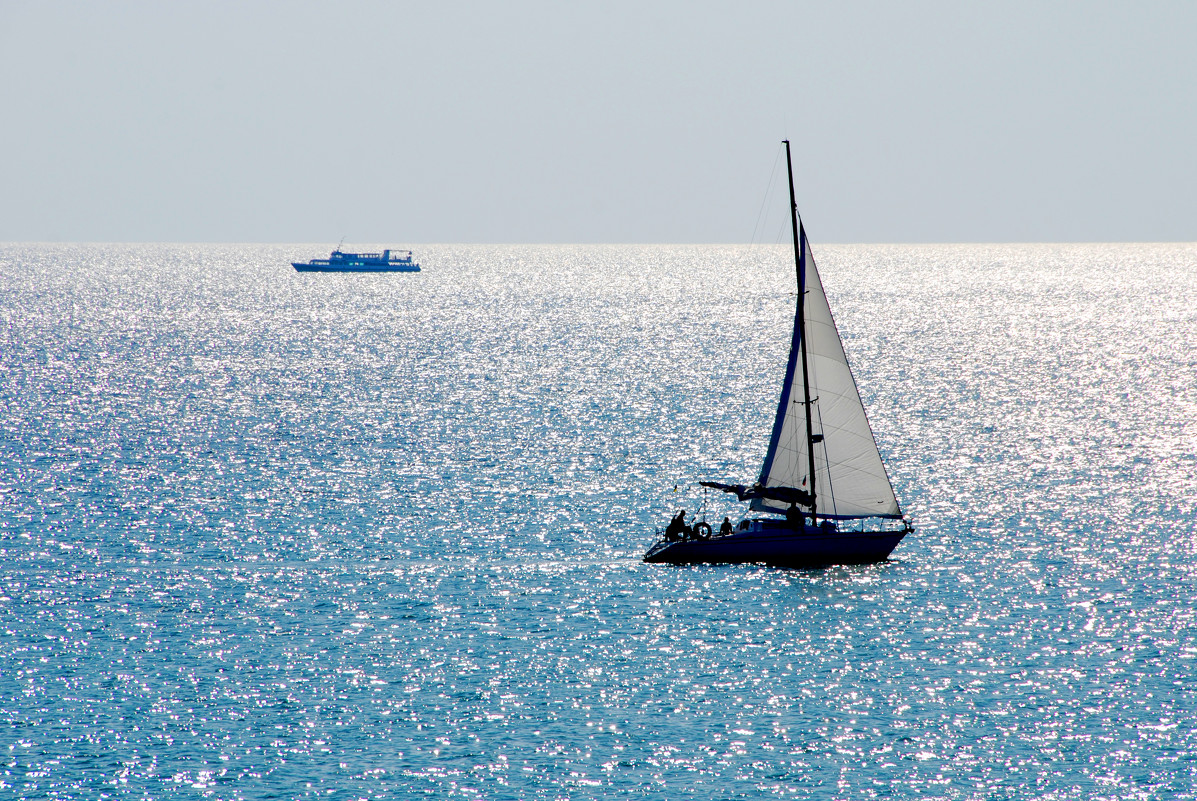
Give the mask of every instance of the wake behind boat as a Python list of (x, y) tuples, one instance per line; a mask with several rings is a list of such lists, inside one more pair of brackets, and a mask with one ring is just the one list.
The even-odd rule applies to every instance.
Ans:
[(705, 522), (692, 527), (685, 525), (684, 512), (675, 517), (661, 538), (643, 557), (646, 562), (681, 564), (754, 562), (783, 566), (813, 566), (883, 562), (912, 527), (901, 511), (870, 427), (797, 212), (789, 141), (785, 140), (798, 293), (790, 353), (771, 437), (759, 478), (752, 486), (704, 481), (700, 485), (735, 494), (740, 501), (748, 501), (750, 510), (784, 516), (746, 519), (733, 529), (729, 521), (715, 534)]
[(343, 252), (338, 248), (326, 259), (313, 259), (308, 262), (292, 262), (293, 267), (299, 272), (416, 272), (420, 270), (419, 264), (413, 261), (413, 253), (409, 250), (384, 250), (380, 253), (355, 253)]

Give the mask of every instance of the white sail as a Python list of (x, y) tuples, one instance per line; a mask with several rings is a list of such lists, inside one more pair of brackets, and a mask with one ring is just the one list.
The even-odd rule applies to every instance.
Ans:
[[(800, 272), (805, 272), (805, 319), (809, 389), (812, 414), (811, 429), (814, 452), (816, 510), (820, 517), (860, 518), (865, 517), (901, 517), (901, 512), (870, 427), (803, 230), (800, 237), (802, 252)], [(800, 340), (797, 318), (786, 377), (769, 447), (758, 483), (765, 488), (795, 488), (809, 493), (811, 489)], [(757, 496), (751, 506), (758, 511), (785, 512), (789, 505), (777, 499)]]

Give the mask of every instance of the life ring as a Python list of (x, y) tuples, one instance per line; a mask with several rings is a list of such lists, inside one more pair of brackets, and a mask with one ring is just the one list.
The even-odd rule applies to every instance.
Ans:
[(694, 526), (693, 530), (694, 538), (702, 540), (709, 540), (712, 535), (712, 528), (707, 522), (701, 521)]

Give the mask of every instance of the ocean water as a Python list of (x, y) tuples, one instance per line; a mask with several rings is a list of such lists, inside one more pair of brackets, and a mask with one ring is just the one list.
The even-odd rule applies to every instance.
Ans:
[(915, 529), (886, 564), (813, 570), (645, 565), (638, 559), (676, 508), (737, 517), (725, 498), (703, 498), (697, 479), (752, 480), (760, 466), (781, 379), (793, 311), (793, 266), (787, 247), (637, 246), (419, 247), (420, 275), (297, 275), (287, 262), (323, 254), (312, 246), (0, 245), (0, 797), (63, 799), (463, 798), (1197, 799), (1197, 245), (818, 246), (816, 256), (884, 458)]

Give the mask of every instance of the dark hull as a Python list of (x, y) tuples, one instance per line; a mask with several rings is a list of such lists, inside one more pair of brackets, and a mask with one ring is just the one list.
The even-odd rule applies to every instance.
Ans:
[(749, 530), (707, 540), (691, 540), (683, 542), (658, 541), (643, 557), (644, 562), (676, 564), (717, 563), (759, 563), (771, 565), (801, 567), (872, 563), (886, 560), (908, 530), (861, 532), (827, 530), (808, 526), (800, 530), (763, 520)]
[(356, 273), (365, 272), (417, 272), (421, 269), (418, 264), (406, 264), (376, 265), (365, 264), (357, 265), (338, 265), (303, 263), (292, 263), (296, 270), (302, 272), (326, 272), (339, 273), (352, 272)]

